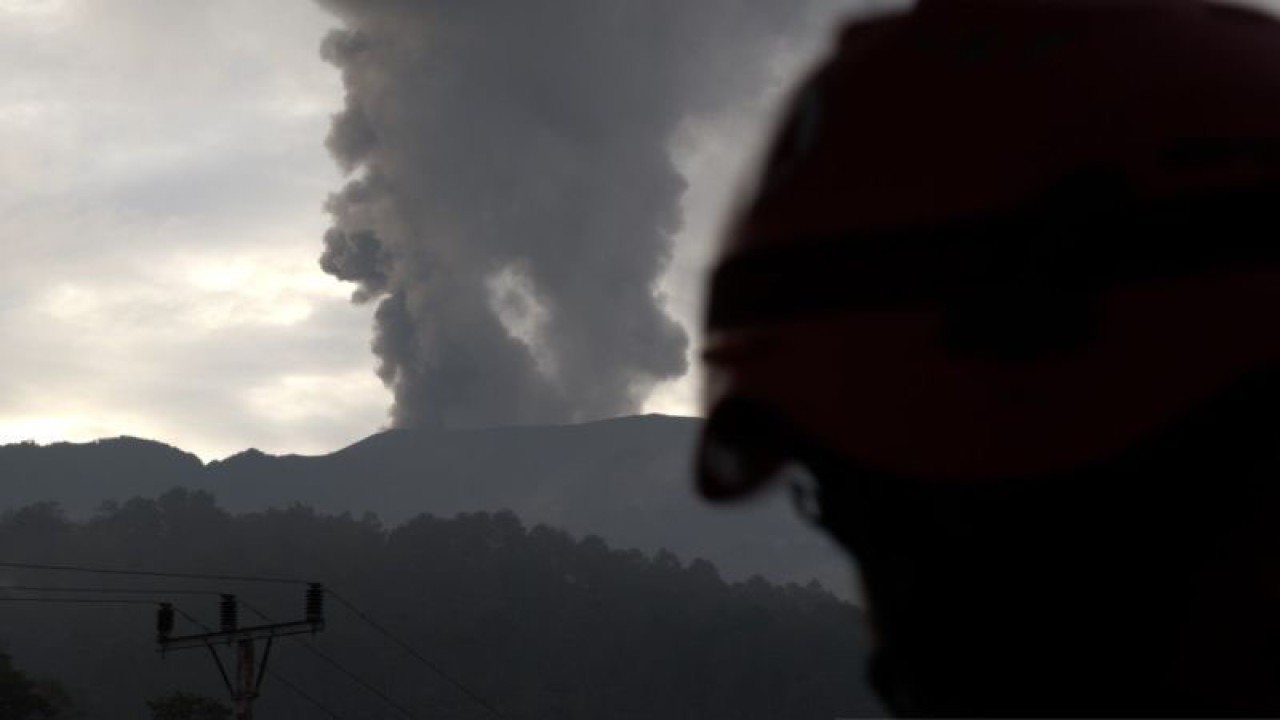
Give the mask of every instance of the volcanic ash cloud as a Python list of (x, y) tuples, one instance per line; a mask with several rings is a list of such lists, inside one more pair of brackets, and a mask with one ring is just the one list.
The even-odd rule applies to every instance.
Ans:
[(319, 0), (345, 24), (324, 40), (322, 55), (343, 71), (346, 107), (334, 120), (327, 146), (352, 180), (327, 203), (333, 219), (321, 263), (326, 272), (357, 285), (356, 302), (378, 301), (374, 347), (381, 377), (394, 393), (394, 426), (468, 426), (576, 421), (634, 412), (656, 382), (685, 373), (688, 338), (665, 311), (655, 286), (670, 258), (685, 184), (670, 155), (671, 140), (685, 121), (720, 113), (758, 92), (777, 47), (801, 16), (797, 3), (757, 0)]

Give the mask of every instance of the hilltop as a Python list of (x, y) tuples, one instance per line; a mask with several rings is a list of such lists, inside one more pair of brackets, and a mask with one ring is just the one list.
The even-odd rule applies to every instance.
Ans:
[(815, 578), (842, 597), (852, 597), (847, 563), (819, 533), (804, 525), (781, 495), (742, 505), (712, 508), (694, 495), (690, 477), (692, 456), (701, 420), (649, 414), (576, 425), (516, 427), (470, 430), (388, 430), (323, 456), (272, 455), (253, 449), (207, 464), (191, 454), (158, 442), (129, 438), (39, 446), (27, 443), (0, 447), (0, 510), (49, 501), (60, 503), (72, 518), (90, 518), (105, 502), (157, 496), (172, 486), (208, 491), (230, 512), (250, 512), (302, 503), (323, 513), (373, 514), (390, 527), (422, 513), (448, 518), (460, 513), (510, 510), (524, 521), (562, 529), (577, 537), (597, 535), (613, 546), (653, 552), (665, 548), (687, 558), (707, 558), (730, 580), (741, 580), (757, 573), (773, 581), (806, 583)]

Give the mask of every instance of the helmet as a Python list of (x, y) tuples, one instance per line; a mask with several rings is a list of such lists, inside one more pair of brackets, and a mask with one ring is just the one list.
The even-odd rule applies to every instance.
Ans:
[(710, 498), (740, 497), (767, 483), (801, 437), (864, 467), (938, 484), (979, 484), (1070, 471), (1099, 462), (1176, 422), (1251, 372), (1280, 361), (1280, 335), (1273, 326), (1280, 303), (1280, 25), (1257, 11), (1190, 0), (922, 0), (914, 9), (854, 23), (845, 29), (834, 52), (794, 96), (755, 194), (732, 221), (711, 280), (704, 351), (706, 427), (699, 456), (699, 487)]

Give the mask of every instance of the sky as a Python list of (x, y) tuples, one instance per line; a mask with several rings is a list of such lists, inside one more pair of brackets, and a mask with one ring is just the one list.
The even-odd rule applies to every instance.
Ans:
[[(337, 449), (388, 426), (394, 396), (378, 377), (379, 359), (372, 351), (375, 304), (351, 303), (354, 287), (321, 270), (319, 261), (332, 220), (324, 203), (349, 180), (325, 145), (333, 116), (342, 112), (347, 94), (339, 67), (321, 58), (321, 42), (341, 21), (312, 0), (0, 0), (0, 198), (0, 237), (6, 255), (0, 267), (0, 442), (83, 440), (128, 435), (158, 439), (213, 460), (253, 446), (272, 453), (322, 453)], [(637, 410), (682, 415), (697, 414), (697, 331), (703, 276), (721, 224), (744, 186), (782, 94), (825, 47), (837, 17), (868, 4), (859, 0), (813, 0), (830, 8), (824, 19), (795, 30), (729, 111), (699, 115), (682, 124), (666, 148), (684, 182), (673, 256), (658, 280), (665, 309), (688, 334), (688, 373), (654, 385)], [(325, 0), (331, 8), (360, 8), (360, 3)], [(1253, 3), (1276, 11), (1280, 0)]]
[[(370, 350), (374, 307), (350, 302), (354, 287), (323, 272), (318, 262), (330, 221), (323, 204), (346, 180), (324, 144), (332, 117), (343, 109), (344, 89), (338, 68), (320, 58), (321, 39), (340, 22), (310, 0), (174, 2), (170, 0), (0, 0), (0, 149), (0, 234), (7, 257), (0, 265), (0, 442), (81, 440), (128, 435), (158, 439), (213, 460), (252, 446), (272, 453), (325, 453), (387, 427), (392, 397), (375, 372), (379, 361)], [(676, 133), (668, 150), (688, 186), (680, 202), (683, 216), (672, 260), (659, 281), (669, 313), (696, 339), (702, 274), (718, 228), (769, 126), (779, 95), (824, 46), (827, 27), (799, 33), (770, 61), (768, 77), (733, 112), (691, 120)], [(643, 411), (696, 415), (696, 371), (657, 385), (640, 406)]]

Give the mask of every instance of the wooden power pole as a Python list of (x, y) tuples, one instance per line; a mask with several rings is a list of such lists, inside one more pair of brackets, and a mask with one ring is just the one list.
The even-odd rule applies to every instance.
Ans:
[[(239, 689), (236, 712), (237, 720), (252, 720), (252, 702), (257, 697), (259, 690), (254, 674), (255, 649), (253, 640), (238, 640), (238, 661)], [(268, 638), (268, 643), (272, 642)]]
[[(306, 594), (305, 620), (240, 628), (238, 621), (238, 601), (234, 595), (222, 595), (220, 605), (220, 631), (180, 636), (173, 636), (175, 610), (171, 603), (162, 603), (157, 617), (157, 640), (161, 654), (171, 651), (206, 647), (212, 656), (234, 704), (236, 720), (253, 720), (253, 703), (259, 695), (275, 638), (306, 633), (314, 634), (324, 629), (323, 586), (317, 583), (309, 584)], [(218, 651), (218, 646), (235, 646), (236, 670), (233, 681), (226, 668)], [(260, 664), (256, 657), (256, 645), (258, 640), (266, 640)]]

